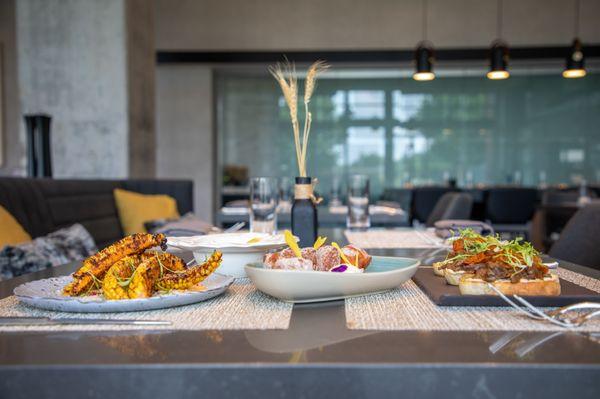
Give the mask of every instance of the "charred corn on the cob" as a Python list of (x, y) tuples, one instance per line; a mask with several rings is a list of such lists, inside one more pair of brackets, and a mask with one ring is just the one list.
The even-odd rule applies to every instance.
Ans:
[(156, 246), (165, 247), (166, 243), (166, 237), (162, 234), (136, 234), (126, 237), (104, 249), (96, 254), (84, 260), (82, 267), (73, 274), (74, 280), (64, 288), (63, 293), (66, 295), (76, 296), (84, 293), (91, 288), (96, 280), (102, 280), (110, 267), (115, 263), (124, 257), (141, 253), (147, 249)]
[(152, 296), (155, 290), (155, 284), (158, 279), (168, 275), (180, 272), (185, 273), (186, 266), (182, 260), (178, 257), (168, 253), (155, 253), (147, 258), (141, 262), (134, 272), (130, 283), (128, 287), (128, 297), (132, 299), (137, 298), (146, 298)]
[(142, 256), (138, 255), (133, 255), (124, 258), (115, 263), (107, 272), (102, 283), (103, 296), (108, 300), (128, 299), (128, 286), (134, 272), (142, 259)]
[(215, 270), (219, 267), (222, 257), (222, 253), (218, 251), (215, 251), (208, 260), (201, 265), (188, 269), (182, 272), (167, 274), (157, 280), (154, 287), (159, 290), (165, 290), (176, 289), (180, 290), (185, 289), (197, 284), (206, 278)]

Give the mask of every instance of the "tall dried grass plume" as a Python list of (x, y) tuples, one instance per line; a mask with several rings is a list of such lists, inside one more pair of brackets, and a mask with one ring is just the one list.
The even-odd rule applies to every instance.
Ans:
[(298, 119), (298, 87), (296, 70), (294, 64), (286, 60), (283, 64), (279, 63), (274, 66), (269, 66), (269, 71), (277, 81), (282, 91), (286, 103), (288, 107), (293, 131), (299, 175), (303, 177), (307, 176), (306, 171), (306, 158), (312, 120), (312, 115), (309, 109), (309, 104), (316, 87), (317, 77), (324, 72), (330, 67), (325, 61), (318, 60), (311, 65), (308, 70), (305, 82), (303, 101), (305, 109), (305, 119), (302, 134), (302, 141), (300, 138), (300, 127)]

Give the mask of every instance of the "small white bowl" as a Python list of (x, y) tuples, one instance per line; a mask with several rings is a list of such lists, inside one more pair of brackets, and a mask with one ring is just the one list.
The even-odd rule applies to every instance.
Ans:
[(219, 273), (232, 276), (236, 278), (242, 278), (247, 277), (244, 266), (249, 263), (261, 262), (266, 252), (286, 247), (286, 243), (283, 234), (279, 234), (273, 235), (261, 233), (230, 233), (226, 234), (216, 234), (186, 237), (167, 237), (167, 246), (192, 252), (196, 262), (201, 263), (213, 253), (213, 251), (218, 250), (223, 253), (222, 262), (218, 270)]

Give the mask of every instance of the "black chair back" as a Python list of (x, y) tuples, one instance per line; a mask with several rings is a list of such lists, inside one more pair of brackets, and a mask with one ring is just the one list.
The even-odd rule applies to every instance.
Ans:
[(579, 192), (572, 190), (547, 190), (542, 195), (542, 205), (559, 205), (569, 203), (576, 203), (579, 197)]
[(532, 219), (535, 209), (538, 191), (534, 188), (510, 187), (492, 188), (488, 190), (486, 204), (485, 219), (494, 224), (525, 224)]
[(427, 219), (426, 225), (430, 227), (434, 226), (435, 222), (442, 220), (455, 219), (465, 220), (470, 219), (473, 205), (473, 200), (470, 194), (464, 193), (445, 193), (438, 201)]
[[(578, 202), (580, 195), (580, 191), (578, 187), (573, 189), (565, 190), (551, 190), (545, 191), (542, 195), (542, 205), (553, 205), (574, 204)], [(596, 193), (592, 188), (587, 188), (587, 192), (586, 195), (591, 198), (598, 198)]]
[(599, 243), (600, 231), (600, 203), (592, 203), (579, 210), (575, 214), (563, 229), (559, 239), (550, 249), (549, 255), (555, 258), (600, 270), (600, 247)]
[(434, 208), (441, 197), (448, 192), (454, 192), (458, 191), (449, 187), (434, 186), (432, 187), (418, 187), (413, 189), (413, 195), (411, 205), (411, 221), (416, 219), (421, 222), (427, 221)]

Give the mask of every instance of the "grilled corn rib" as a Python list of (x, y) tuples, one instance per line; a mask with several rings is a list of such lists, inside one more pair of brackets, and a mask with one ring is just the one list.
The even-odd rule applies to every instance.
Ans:
[(186, 266), (182, 259), (169, 253), (154, 253), (138, 265), (133, 274), (133, 276), (127, 290), (128, 297), (132, 299), (137, 298), (146, 298), (152, 296), (155, 290), (155, 284), (158, 279), (165, 276), (179, 272), (184, 273), (186, 270)]
[(162, 234), (158, 234), (154, 235), (142, 233), (138, 233), (124, 238), (111, 245), (94, 255), (84, 260), (82, 267), (73, 274), (74, 277), (80, 277), (89, 272), (95, 273), (96, 270), (106, 268), (106, 263), (110, 266), (123, 257), (141, 253), (147, 249), (156, 246), (164, 247), (166, 243), (166, 237)]
[(141, 253), (145, 250), (152, 247), (157, 246), (164, 248), (166, 244), (166, 237), (162, 234), (156, 234), (154, 235), (141, 233), (126, 237), (104, 249), (96, 254), (84, 260), (82, 267), (73, 274), (74, 281), (65, 287), (63, 291), (64, 294), (74, 296), (80, 295), (89, 290), (96, 280), (102, 280), (108, 269), (115, 263), (124, 257)]
[(142, 260), (142, 256), (138, 255), (132, 255), (122, 259), (113, 264), (106, 274), (102, 283), (103, 296), (108, 300), (128, 299), (128, 290), (127, 285), (137, 267)]
[(221, 265), (222, 253), (218, 251), (215, 251), (208, 260), (201, 265), (188, 269), (182, 272), (168, 274), (157, 280), (155, 284), (156, 289), (163, 290), (177, 289), (179, 290), (186, 289), (197, 284), (205, 279), (215, 270)]

